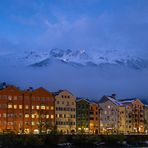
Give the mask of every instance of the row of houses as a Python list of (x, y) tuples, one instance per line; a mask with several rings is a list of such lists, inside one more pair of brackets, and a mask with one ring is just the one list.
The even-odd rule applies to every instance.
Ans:
[(144, 105), (138, 98), (122, 100), (117, 100), (115, 95), (109, 96), (103, 96), (98, 102), (89, 100), (85, 98), (77, 98), (70, 92), (66, 90), (61, 90), (57, 92), (50, 92), (42, 87), (35, 89), (30, 88), (26, 90), (22, 90), (17, 87), (3, 83), (0, 87), (0, 132), (6, 132), (25, 133), (27, 134), (32, 133), (37, 134), (42, 132), (46, 133), (50, 132), (54, 130), (67, 134), (75, 133), (98, 134), (106, 134), (110, 133), (114, 134), (123, 133), (127, 134), (130, 133), (148, 133), (148, 106)]

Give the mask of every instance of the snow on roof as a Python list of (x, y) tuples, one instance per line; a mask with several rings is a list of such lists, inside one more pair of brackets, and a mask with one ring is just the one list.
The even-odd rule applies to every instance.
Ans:
[(108, 99), (116, 105), (118, 106), (122, 106), (123, 104), (117, 100), (111, 97), (107, 97)]

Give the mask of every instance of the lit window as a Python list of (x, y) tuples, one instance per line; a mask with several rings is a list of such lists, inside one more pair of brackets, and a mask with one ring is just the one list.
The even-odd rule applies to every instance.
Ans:
[(25, 118), (29, 118), (29, 114), (25, 114)]
[(32, 114), (32, 118), (35, 118), (35, 116), (36, 115)]
[(54, 110), (54, 108), (55, 107), (51, 106), (51, 110)]
[(36, 107), (32, 106), (32, 110), (33, 109)]
[(40, 108), (38, 104), (36, 107), (37, 110)]
[(46, 109), (49, 110), (49, 106), (46, 106)]
[(25, 109), (29, 109), (29, 106), (27, 105), (25, 105)]
[(22, 109), (22, 105), (19, 105), (19, 109)]
[(14, 109), (17, 109), (17, 105), (14, 105)]
[(49, 118), (49, 115), (46, 115), (46, 118)]
[(51, 119), (55, 118), (54, 117), (54, 115), (51, 115)]
[(43, 110), (45, 110), (45, 105), (42, 105), (41, 108)]
[(6, 118), (6, 113), (3, 113), (3, 117)]
[(31, 122), (32, 126), (36, 125), (35, 124), (35, 122)]
[(109, 104), (108, 106), (109, 110), (111, 108)]
[(11, 104), (8, 104), (8, 107), (9, 109), (13, 107), (12, 106)]

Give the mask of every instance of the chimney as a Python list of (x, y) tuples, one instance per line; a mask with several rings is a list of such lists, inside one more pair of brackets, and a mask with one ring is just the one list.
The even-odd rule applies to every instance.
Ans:
[(4, 90), (7, 86), (6, 82), (3, 82), (2, 85), (2, 86)]
[(30, 87), (26, 90), (29, 91), (33, 91), (33, 87)]
[(114, 95), (113, 93), (111, 97), (114, 99), (116, 99), (116, 94), (114, 92)]

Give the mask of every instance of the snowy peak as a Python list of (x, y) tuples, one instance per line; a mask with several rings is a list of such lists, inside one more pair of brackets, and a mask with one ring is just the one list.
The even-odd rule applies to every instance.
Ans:
[(148, 60), (132, 55), (132, 56), (126, 52), (122, 52), (118, 50), (103, 50), (105, 51), (99, 50), (92, 50), (87, 51), (83, 49), (79, 50), (75, 50), (67, 49), (66, 50), (62, 49), (54, 48), (56, 49), (48, 50), (39, 50), (35, 51), (29, 50), (25, 52), (16, 54), (17, 53), (10, 54), (0, 55), (0, 65), (2, 65), (6, 61), (7, 64), (11, 66), (26, 66), (35, 65), (44, 66), (48, 66), (51, 62), (56, 61), (71, 65), (71, 66), (75, 65), (84, 66), (104, 66), (108, 65), (121, 66), (129, 67), (133, 69), (143, 69), (148, 67)]
[(90, 58), (85, 51), (86, 50), (79, 50), (73, 51), (69, 49), (64, 50), (58, 49), (52, 49), (50, 52), (50, 56), (54, 58), (56, 58), (62, 60), (66, 62), (70, 62), (83, 63), (83, 65), (86, 61), (90, 60)]

